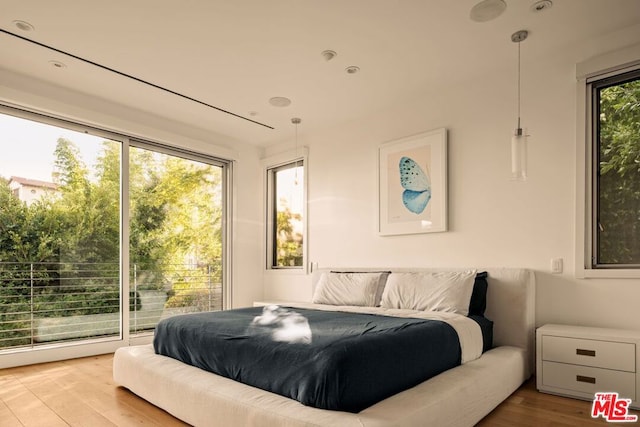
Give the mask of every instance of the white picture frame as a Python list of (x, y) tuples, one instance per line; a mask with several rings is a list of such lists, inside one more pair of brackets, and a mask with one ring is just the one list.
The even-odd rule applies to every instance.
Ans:
[(378, 164), (379, 168), (378, 181), (379, 198), (378, 209), (378, 234), (382, 236), (439, 232), (447, 231), (447, 128), (440, 128), (434, 130), (388, 142), (379, 147)]

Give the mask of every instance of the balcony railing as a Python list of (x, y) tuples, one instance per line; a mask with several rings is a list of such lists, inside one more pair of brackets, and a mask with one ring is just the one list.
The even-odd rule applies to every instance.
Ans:
[[(113, 336), (120, 336), (120, 266), (116, 263), (14, 263), (0, 262), (0, 350), (29, 347), (56, 342)], [(130, 333), (135, 334), (153, 330), (160, 319), (183, 313), (222, 310), (222, 293), (220, 263), (200, 265), (164, 265), (151, 268), (132, 263), (129, 275), (130, 290), (129, 297)]]

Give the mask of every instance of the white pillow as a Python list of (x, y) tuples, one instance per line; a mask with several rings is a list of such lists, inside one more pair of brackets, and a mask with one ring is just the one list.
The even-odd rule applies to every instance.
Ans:
[(381, 306), (387, 308), (393, 308), (453, 312), (467, 316), (476, 274), (476, 270), (457, 272), (426, 272), (404, 273), (393, 273), (389, 275), (382, 297)]
[(366, 273), (362, 272), (350, 273), (339, 273), (331, 272), (322, 274), (316, 287), (313, 297), (312, 302), (317, 304), (340, 305), (367, 306), (376, 306), (376, 293), (383, 273)]

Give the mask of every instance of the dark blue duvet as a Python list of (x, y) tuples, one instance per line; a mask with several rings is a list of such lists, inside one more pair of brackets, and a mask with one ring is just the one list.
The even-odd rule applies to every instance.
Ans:
[(358, 412), (386, 398), (460, 364), (461, 352), (457, 334), (451, 326), (441, 321), (271, 306), (263, 311), (263, 307), (184, 315), (163, 320), (157, 326), (154, 339), (155, 352), (234, 380), (297, 400), (306, 405), (324, 409)]

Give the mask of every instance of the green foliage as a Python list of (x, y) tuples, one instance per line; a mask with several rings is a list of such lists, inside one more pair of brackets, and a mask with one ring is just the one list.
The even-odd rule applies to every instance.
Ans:
[[(136, 172), (136, 179), (131, 179), (132, 233), (131, 258), (144, 272), (145, 276), (137, 281), (138, 289), (160, 289), (170, 284), (166, 308), (187, 308), (203, 311), (210, 309), (211, 284), (218, 285), (222, 280), (219, 260), (222, 255), (222, 224), (221, 177), (219, 168), (185, 160), (175, 157), (152, 154), (147, 151), (135, 149), (130, 154), (132, 163), (131, 170)], [(185, 262), (191, 266), (185, 268)]]
[(293, 213), (289, 207), (277, 212), (276, 254), (277, 261), (277, 265), (282, 267), (297, 266), (301, 266), (303, 261), (303, 251), (302, 253), (303, 235), (295, 231), (294, 224), (302, 222), (302, 215)]
[(0, 187), (0, 261), (21, 262), (41, 262), (54, 258), (59, 255), (59, 249), (62, 244), (65, 224), (60, 212), (53, 206), (51, 201), (46, 199), (28, 206), (13, 196), (6, 185)]
[(221, 221), (222, 217), (220, 194), (221, 178), (219, 168), (185, 160), (177, 157), (152, 154), (146, 150), (132, 149), (130, 153), (131, 164), (130, 171), (136, 175), (130, 179), (131, 209), (131, 260), (147, 270), (157, 270), (158, 266), (176, 264), (184, 264), (186, 259), (191, 258), (201, 264), (217, 264), (221, 257), (222, 249)]
[[(60, 137), (55, 150), (55, 172), (59, 185), (57, 193), (29, 205), (12, 196), (5, 178), (0, 177), (0, 347), (29, 344), (31, 331), (31, 311), (38, 318), (119, 312), (120, 202), (120, 143), (104, 140), (93, 177), (81, 159), (78, 149), (73, 142)], [(205, 282), (219, 285), (221, 278), (220, 268), (208, 269), (207, 265), (219, 266), (222, 253), (221, 223), (222, 219), (221, 176), (219, 168), (132, 147), (130, 151), (130, 264), (136, 265), (137, 273), (132, 275), (132, 289), (164, 289), (171, 297), (167, 304), (171, 308), (195, 304), (199, 310), (208, 310)], [(188, 261), (196, 264), (187, 272), (177, 273), (174, 265), (183, 265)], [(140, 309), (140, 297), (132, 292), (130, 310)]]
[(640, 79), (629, 82), (605, 88), (600, 91), (600, 129), (599, 224), (599, 264), (640, 264)]

